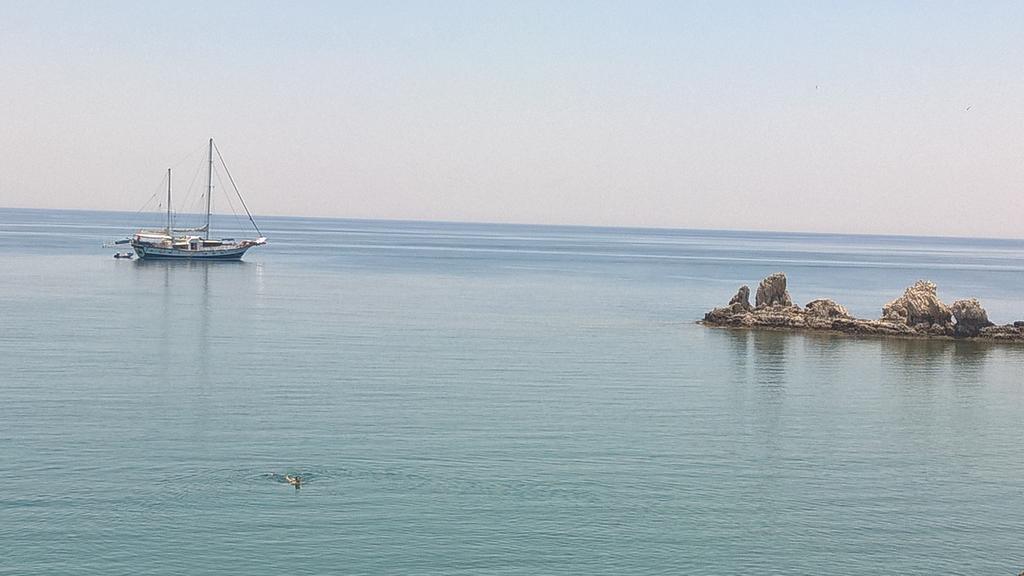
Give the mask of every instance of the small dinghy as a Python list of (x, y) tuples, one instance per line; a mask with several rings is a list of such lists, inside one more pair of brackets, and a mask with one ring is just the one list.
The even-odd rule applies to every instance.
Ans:
[(120, 252), (114, 254), (114, 258), (117, 259), (131, 259), (134, 257), (134, 253), (130, 252)]

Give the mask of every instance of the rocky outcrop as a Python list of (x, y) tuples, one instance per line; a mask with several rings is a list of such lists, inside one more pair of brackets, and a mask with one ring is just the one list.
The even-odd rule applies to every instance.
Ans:
[(784, 273), (775, 273), (763, 279), (759, 285), (756, 293), (755, 302), (756, 307), (779, 305), (784, 306), (792, 306), (792, 300), (787, 290), (787, 280)]
[(965, 337), (971, 337), (978, 336), (982, 329), (994, 326), (987, 317), (987, 313), (976, 298), (956, 300), (951, 307), (951, 313), (956, 318), (955, 333), (956, 336)]
[(891, 321), (902, 322), (912, 325), (925, 323), (942, 325), (950, 322), (952, 316), (949, 308), (938, 299), (936, 284), (927, 281), (921, 280), (906, 289), (902, 296), (890, 302), (883, 307), (883, 318)]
[(907, 288), (902, 296), (885, 305), (882, 310), (882, 318), (875, 320), (862, 319), (851, 316), (846, 308), (833, 300), (823, 299), (812, 300), (803, 308), (793, 305), (787, 289), (787, 279), (783, 273), (775, 273), (762, 280), (758, 288), (754, 308), (749, 303), (749, 287), (742, 286), (726, 307), (714, 309), (703, 316), (705, 325), (753, 328), (823, 330), (855, 335), (956, 338), (970, 338), (1000, 341), (1024, 341), (1024, 321), (998, 326), (992, 324), (976, 298), (957, 300), (950, 308), (939, 300), (935, 284), (921, 280)]

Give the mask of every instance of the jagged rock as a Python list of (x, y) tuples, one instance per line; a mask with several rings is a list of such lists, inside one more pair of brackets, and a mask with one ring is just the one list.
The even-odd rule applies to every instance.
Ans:
[(846, 308), (832, 300), (828, 299), (816, 299), (806, 304), (805, 309), (808, 315), (824, 318), (833, 318), (850, 317)]
[(867, 320), (854, 318), (839, 318), (832, 321), (829, 329), (849, 334), (864, 335), (889, 336), (910, 336), (915, 334), (914, 330), (904, 323), (898, 322), (892, 322), (885, 320)]
[(728, 307), (716, 308), (706, 313), (704, 317), (704, 322), (709, 324), (730, 325), (735, 325), (731, 319), (735, 316), (739, 316), (739, 312), (733, 310), (732, 306), (726, 306)]
[(993, 340), (1018, 341), (1024, 341), (1024, 322), (1019, 327), (1017, 322), (1010, 324), (998, 326), (992, 326), (980, 329), (978, 336), (982, 338)]
[(930, 282), (921, 280), (906, 289), (903, 295), (884, 306), (882, 312), (882, 319), (892, 322), (901, 322), (912, 326), (923, 323), (944, 325), (950, 323), (952, 315), (948, 307), (938, 299), (936, 285)]
[(894, 301), (887, 304), (883, 307), (881, 320), (894, 323), (905, 324), (909, 324), (908, 317), (908, 312), (906, 308), (901, 302)]
[(756, 325), (757, 323), (751, 312), (734, 309), (735, 305), (720, 308), (716, 308), (705, 314), (704, 322), (708, 324), (730, 326), (744, 326), (751, 327)]
[(713, 324), (736, 325), (742, 324), (739, 317), (753, 310), (749, 302), (749, 287), (744, 285), (740, 287), (736, 294), (730, 300), (727, 306), (715, 309), (705, 314), (704, 322)]
[(987, 313), (976, 298), (956, 300), (950, 308), (952, 314), (959, 324), (967, 324), (990, 325), (987, 315)]
[(756, 309), (753, 315), (756, 321), (762, 325), (774, 327), (780, 327), (801, 328), (806, 326), (806, 321), (804, 312), (797, 307), (789, 306), (773, 305), (773, 306)]
[(737, 292), (729, 302), (729, 306), (736, 309), (738, 304), (738, 310), (747, 311), (752, 309), (749, 299), (750, 294), (750, 290), (748, 286), (744, 285), (739, 288)]
[(951, 307), (951, 312), (956, 319), (955, 331), (955, 335), (959, 337), (968, 337), (977, 336), (983, 328), (994, 326), (988, 319), (987, 313), (976, 298), (956, 300)]
[(755, 305), (758, 309), (764, 306), (770, 306), (779, 305), (788, 307), (792, 305), (792, 300), (787, 290), (787, 280), (785, 274), (780, 272), (769, 275), (761, 281), (756, 292)]

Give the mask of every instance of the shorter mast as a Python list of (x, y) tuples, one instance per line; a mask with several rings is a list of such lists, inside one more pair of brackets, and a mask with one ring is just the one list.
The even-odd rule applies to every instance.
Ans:
[(171, 170), (172, 169), (168, 168), (167, 177), (168, 182), (167, 195), (167, 235), (172, 237), (171, 226), (172, 226), (171, 219)]

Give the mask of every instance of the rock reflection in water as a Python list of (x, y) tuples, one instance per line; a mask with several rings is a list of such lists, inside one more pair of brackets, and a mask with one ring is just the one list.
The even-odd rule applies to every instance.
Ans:
[(995, 346), (987, 342), (969, 341), (914, 340), (892, 339), (882, 341), (883, 360), (897, 380), (917, 385), (923, 383), (933, 382), (935, 379), (952, 377), (961, 382), (978, 382), (982, 380), (986, 363)]
[(782, 390), (785, 384), (789, 342), (795, 337), (788, 334), (770, 331), (755, 331), (753, 335), (754, 364), (759, 384), (764, 387)]

